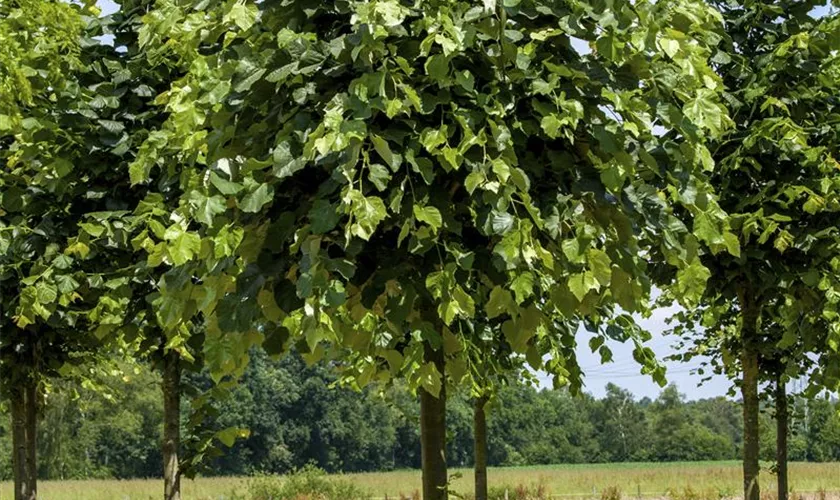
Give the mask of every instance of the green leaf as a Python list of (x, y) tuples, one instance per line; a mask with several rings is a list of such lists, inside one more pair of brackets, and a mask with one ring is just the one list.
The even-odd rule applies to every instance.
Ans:
[(453, 295), (454, 300), (457, 302), (461, 316), (468, 318), (473, 318), (475, 315), (475, 304), (474, 300), (460, 285), (456, 285)]
[(237, 83), (234, 88), (234, 92), (245, 92), (251, 89), (254, 83), (260, 80), (267, 70), (264, 68), (260, 68), (251, 72), (242, 80)]
[(429, 362), (420, 366), (418, 373), (419, 385), (430, 394), (435, 397), (439, 397), (442, 386), (442, 378), (440, 373), (434, 363)]
[(309, 212), (309, 218), (311, 222), (311, 229), (314, 234), (323, 234), (328, 232), (335, 228), (340, 220), (340, 216), (336, 206), (325, 200), (316, 200)]
[(621, 56), (621, 41), (611, 32), (607, 32), (604, 35), (599, 37), (596, 41), (596, 49), (598, 54), (599, 54), (608, 60), (618, 62)]
[(445, 124), (439, 129), (426, 128), (422, 131), (420, 139), (421, 144), (425, 147), (426, 150), (433, 153), (442, 145), (447, 143), (447, 128)]
[(182, 265), (189, 261), (200, 252), (201, 243), (200, 238), (197, 234), (186, 232), (182, 230), (178, 235), (167, 244), (167, 249), (174, 265)]
[(724, 244), (728, 252), (732, 255), (736, 257), (740, 257), (741, 253), (741, 249), (740, 242), (737, 236), (731, 232), (727, 231), (723, 235)]
[(427, 185), (431, 185), (435, 177), (434, 167), (432, 161), (424, 157), (415, 158), (413, 154), (407, 154), (407, 158), (412, 167), (412, 170), (420, 174)]
[(636, 282), (632, 276), (617, 266), (612, 272), (610, 287), (610, 292), (616, 301), (625, 311), (634, 312), (638, 310), (638, 302), (642, 293), (640, 285)]
[(276, 146), (272, 154), (272, 158), (274, 166), (271, 174), (280, 179), (289, 177), (304, 168), (306, 164), (304, 158), (295, 158), (292, 153), (290, 144), (287, 142), (282, 142)]
[(685, 103), (683, 108), (683, 112), (687, 118), (699, 127), (707, 129), (715, 135), (720, 135), (729, 121), (724, 111), (715, 101), (716, 95), (712, 90), (704, 88), (699, 90), (694, 98)]
[(413, 221), (410, 219), (406, 219), (401, 227), (400, 233), (398, 234), (397, 245), (398, 248), (402, 246), (402, 242), (407, 238), (410, 232), (413, 228)]
[(561, 131), (563, 124), (559, 118), (554, 114), (544, 116), (541, 120), (541, 127), (548, 136), (553, 139), (557, 138), (561, 136)]
[(345, 198), (345, 203), (349, 204), (350, 210), (353, 220), (349, 227), (350, 233), (364, 240), (369, 240), (375, 231), (380, 222), (387, 217), (387, 211), (384, 203), (382, 199), (374, 196), (366, 197), (360, 192), (356, 190), (350, 190)]
[(250, 213), (258, 213), (267, 203), (271, 202), (274, 196), (274, 188), (266, 184), (262, 184), (254, 191), (246, 195), (238, 204), (241, 210)]
[(98, 123), (109, 132), (113, 134), (119, 134), (125, 130), (125, 125), (119, 121), (99, 119)]
[[(510, 167), (502, 158), (498, 158), (492, 161), (491, 166), (493, 171), (501, 182), (503, 183), (507, 182), (511, 172)], [(468, 177), (467, 182), (470, 181)]]
[(377, 153), (394, 172), (397, 172), (402, 163), (402, 157), (393, 153), (387, 141), (380, 137), (375, 135), (370, 137), (371, 140)]
[(664, 37), (659, 40), (659, 46), (667, 55), (673, 59), (676, 55), (680, 49), (680, 45), (679, 41), (670, 38)]
[(589, 344), (590, 349), (593, 353), (597, 352), (603, 344), (604, 346), (605, 338), (601, 336), (595, 336), (590, 339)]
[(521, 304), (532, 295), (535, 282), (534, 276), (531, 272), (527, 271), (518, 275), (511, 283), (510, 287), (516, 295), (516, 303)]
[(826, 199), (815, 194), (811, 194), (803, 205), (803, 209), (808, 213), (813, 215), (822, 210), (826, 205)]
[(448, 86), (449, 80), (448, 74), (449, 72), (449, 61), (447, 57), (441, 54), (437, 54), (429, 57), (426, 62), (425, 65), (426, 74), (430, 77), (438, 82), (442, 86)]
[(134, 185), (142, 183), (147, 181), (152, 167), (152, 163), (144, 158), (139, 156), (136, 160), (129, 165), (129, 176), (131, 184)]
[(475, 79), (469, 70), (465, 70), (456, 72), (456, 83), (460, 86), (465, 90), (469, 92), (473, 91), (475, 87)]
[(236, 439), (247, 439), (250, 435), (250, 430), (244, 428), (231, 427), (218, 431), (214, 436), (227, 447), (233, 447), (235, 443)]
[(525, 353), (530, 339), (534, 337), (538, 328), (541, 323), (541, 313), (533, 305), (522, 311), (520, 317), (516, 320), (509, 320), (503, 323), (502, 327), (502, 331), (508, 341), (516, 352), (521, 353)]
[(233, 256), (235, 251), (239, 246), (244, 238), (244, 233), (243, 229), (238, 227), (231, 229), (230, 224), (220, 229), (217, 235), (213, 238), (214, 248), (214, 255), (217, 259), (225, 257)]
[(774, 241), (774, 246), (780, 253), (784, 253), (794, 242), (794, 238), (792, 234), (786, 230), (781, 230)]
[(705, 242), (710, 245), (723, 243), (723, 237), (715, 223), (709, 215), (703, 212), (699, 212), (695, 217), (694, 222), (694, 233), (700, 240)]
[(499, 212), (494, 210), (492, 213), (492, 229), (495, 234), (503, 235), (511, 231), (514, 225), (515, 221), (514, 217), (510, 214), (506, 212)]
[(589, 267), (598, 282), (603, 286), (609, 286), (610, 284), (612, 274), (611, 265), (612, 264), (611, 260), (607, 254), (601, 250), (592, 248), (588, 252), (588, 259)]
[(423, 206), (413, 205), (413, 211), (414, 217), (418, 220), (427, 224), (436, 232), (442, 227), (442, 216), (440, 212), (436, 207), (430, 206)]
[(369, 164), (368, 178), (374, 185), (378, 191), (383, 191), (387, 189), (389, 180), (391, 179), (391, 174), (387, 168), (380, 164)]
[(562, 240), (561, 247), (564, 254), (569, 261), (573, 263), (583, 263), (584, 254), (581, 250), (580, 245), (580, 241), (576, 238)]
[(58, 296), (58, 292), (56, 288), (53, 284), (46, 282), (42, 280), (37, 283), (36, 287), (37, 301), (41, 304), (45, 305), (54, 303)]
[(692, 307), (699, 303), (706, 289), (706, 283), (711, 276), (710, 271), (698, 260), (694, 260), (690, 265), (678, 271), (677, 276), (677, 288), (686, 306)]
[(472, 172), (466, 177), (464, 186), (469, 194), (472, 195), (476, 188), (481, 185), (485, 182), (486, 178), (483, 172), (477, 170)]
[(211, 172), (209, 177), (211, 184), (219, 190), (219, 192), (225, 195), (236, 195), (245, 187), (241, 184), (224, 179), (214, 172)]
[(600, 285), (594, 274), (587, 270), (586, 272), (575, 274), (570, 277), (568, 283), (569, 289), (579, 301), (582, 301), (591, 290), (599, 291)]
[(105, 228), (101, 225), (89, 223), (80, 223), (79, 226), (87, 233), (95, 238), (101, 236), (105, 232)]
[(226, 206), (225, 199), (220, 196), (216, 195), (210, 197), (206, 197), (201, 193), (197, 191), (190, 192), (190, 202), (194, 208), (196, 219), (209, 227), (212, 227), (215, 216), (226, 211)]
[(485, 311), (489, 319), (493, 319), (501, 315), (506, 313), (512, 316), (517, 309), (517, 307), (510, 292), (507, 290), (497, 285), (490, 293), (489, 299), (485, 305)]
[(223, 22), (227, 23), (232, 22), (242, 30), (245, 31), (251, 28), (255, 23), (259, 12), (257, 6), (254, 4), (247, 4), (242, 0), (238, 0), (232, 4), (229, 11), (223, 16)]
[(57, 275), (55, 278), (57, 284), (58, 290), (61, 294), (67, 294), (71, 293), (77, 289), (80, 285), (80, 283), (70, 276), (66, 275)]

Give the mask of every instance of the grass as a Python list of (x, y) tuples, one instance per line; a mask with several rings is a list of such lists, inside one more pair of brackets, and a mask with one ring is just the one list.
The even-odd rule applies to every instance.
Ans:
[[(645, 497), (660, 497), (717, 499), (737, 495), (741, 487), (741, 470), (739, 462), (692, 462), (688, 463), (651, 463), (564, 465), (506, 468), (491, 468), (489, 472), (490, 486), (543, 485), (549, 494), (562, 497), (593, 499), (600, 499), (603, 491), (612, 487), (617, 488), (626, 499), (634, 499), (640, 494)], [(162, 496), (162, 482), (158, 480), (87, 480), (83, 481), (42, 481), (39, 485), (39, 498), (43, 500), (138, 500), (157, 499)], [(378, 473), (346, 474), (340, 477), (380, 498), (387, 496), (399, 498), (399, 493), (409, 495), (420, 488), (420, 471), (409, 470)], [(790, 468), (790, 485), (795, 492), (840, 491), (840, 463), (818, 464), (793, 463)], [(234, 493), (245, 494), (248, 478), (201, 478), (194, 481), (183, 480), (183, 500), (230, 500)], [(453, 469), (449, 473), (462, 476), (453, 481), (453, 490), (463, 493), (471, 493), (472, 471), (468, 469)], [(775, 476), (764, 470), (761, 477), (763, 491), (775, 490)], [(11, 498), (11, 484), (0, 482), (0, 499)]]

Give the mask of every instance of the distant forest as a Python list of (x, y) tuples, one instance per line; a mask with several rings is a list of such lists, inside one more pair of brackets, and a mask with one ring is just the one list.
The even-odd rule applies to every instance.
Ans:
[[(420, 467), (419, 402), (403, 390), (382, 394), (369, 390), (361, 393), (335, 386), (337, 376), (325, 365), (308, 366), (295, 354), (276, 361), (257, 351), (241, 382), (205, 419), (205, 428), (241, 427), (249, 429), (250, 437), (241, 439), (210, 462), (205, 474), (242, 475), (260, 472), (281, 473), (312, 463), (330, 472), (371, 471)], [(688, 402), (675, 386), (669, 386), (655, 399), (634, 400), (632, 394), (610, 383), (602, 400), (588, 395), (574, 397), (563, 390), (540, 390), (523, 383), (504, 388), (489, 410), (489, 465), (513, 465), (642, 461), (739, 460), (742, 442), (741, 405), (722, 397)], [(144, 365), (124, 377), (103, 378), (111, 399), (94, 390), (74, 394), (59, 387), (49, 397), (39, 429), (40, 475), (46, 479), (105, 477), (158, 477), (162, 468), (160, 445), (162, 413), (158, 375)], [(795, 461), (840, 461), (840, 420), (836, 402), (819, 399), (811, 401), (795, 400), (789, 458)], [(467, 394), (455, 394), (447, 405), (448, 459), (451, 466), (470, 466), (473, 457), (472, 406)], [(9, 417), (0, 415), (0, 480), (11, 477)], [(775, 432), (771, 409), (762, 414), (761, 444), (764, 459), (773, 460)], [(188, 379), (196, 394), (212, 386), (206, 374), (192, 374)], [(183, 422), (189, 417), (189, 403), (183, 402)]]

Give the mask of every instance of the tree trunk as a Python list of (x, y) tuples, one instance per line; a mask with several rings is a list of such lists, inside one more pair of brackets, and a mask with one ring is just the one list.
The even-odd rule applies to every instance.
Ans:
[(788, 403), (785, 384), (782, 375), (779, 375), (776, 382), (776, 392), (775, 397), (777, 432), (777, 448), (776, 452), (777, 468), (778, 500), (787, 500), (788, 496)]
[(26, 468), (27, 449), (26, 446), (26, 419), (25, 396), (23, 391), (18, 387), (11, 390), (10, 398), (12, 426), (14, 491), (14, 500), (28, 500), (28, 488)]
[(445, 360), (442, 346), (439, 350), (434, 350), (427, 344), (425, 348), (425, 357), (427, 362), (434, 362), (442, 377), (439, 397), (436, 397), (421, 387), (420, 391), (421, 407), (421, 449), (423, 496), (423, 500), (445, 500), (449, 497), (447, 491), (448, 475), (445, 455), (446, 441), (446, 425), (445, 418), (446, 402)]
[(25, 414), (26, 466), (27, 500), (35, 500), (37, 497), (37, 478), (38, 474), (37, 461), (37, 418), (38, 412), (37, 389), (37, 384), (33, 381), (29, 381), (25, 388)]
[(474, 460), (475, 482), (475, 500), (487, 500), (488, 496), (487, 467), (487, 428), (485, 407), (488, 399), (485, 395), (476, 399), (474, 413)]
[(164, 431), (162, 448), (164, 467), (164, 500), (180, 500), (180, 477), (178, 452), (180, 441), (180, 360), (176, 351), (169, 351), (164, 357), (163, 378), (162, 382), (164, 409)]
[(743, 453), (744, 500), (760, 500), (759, 481), (759, 400), (758, 389), (759, 367), (759, 357), (756, 343), (758, 332), (758, 320), (760, 316), (760, 306), (749, 282), (739, 288), (738, 295), (741, 318), (742, 370), (743, 374), (741, 386), (743, 402), (744, 448)]
[(743, 349), (742, 363), (743, 375), (742, 387), (743, 403), (744, 437), (744, 448), (743, 463), (745, 500), (760, 500), (758, 479), (759, 475), (759, 407), (758, 384), (758, 352), (747, 342)]

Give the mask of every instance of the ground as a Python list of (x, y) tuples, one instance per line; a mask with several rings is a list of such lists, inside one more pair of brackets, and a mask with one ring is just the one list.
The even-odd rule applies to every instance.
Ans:
[[(739, 462), (697, 462), (693, 463), (564, 465), (531, 467), (491, 468), (489, 473), (490, 487), (509, 487), (512, 493), (519, 486), (535, 487), (542, 484), (542, 490), (553, 497), (614, 500), (618, 491), (625, 500), (639, 498), (669, 498), (675, 500), (713, 500), (736, 497), (741, 487), (741, 470)], [(40, 500), (143, 500), (160, 498), (163, 488), (161, 480), (89, 480), (85, 481), (44, 481), (39, 484)], [(820, 464), (793, 463), (791, 467), (790, 482), (793, 491), (808, 498), (837, 498), (836, 492), (840, 492), (840, 463)], [(396, 471), (382, 473), (348, 474), (340, 477), (370, 492), (373, 498), (400, 498), (400, 493), (409, 498), (420, 486), (420, 471)], [(201, 478), (194, 481), (184, 480), (183, 487), (183, 500), (230, 500), (236, 492), (243, 496), (247, 490), (248, 478)], [(456, 492), (471, 493), (472, 471), (468, 469), (453, 469), (450, 474), (460, 475), (452, 484)], [(769, 470), (762, 470), (762, 488), (766, 498), (775, 498), (775, 478)], [(0, 486), (0, 499), (11, 498), (11, 485), (3, 482)], [(603, 493), (612, 489), (613, 495)]]

